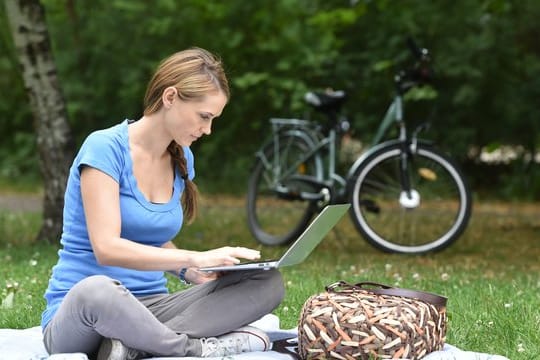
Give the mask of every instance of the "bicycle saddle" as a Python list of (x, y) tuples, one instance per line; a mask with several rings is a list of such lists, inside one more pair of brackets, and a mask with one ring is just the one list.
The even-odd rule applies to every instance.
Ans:
[(315, 108), (315, 109), (324, 111), (327, 110), (338, 110), (344, 102), (346, 98), (346, 92), (342, 90), (333, 91), (335, 90), (329, 90), (331, 91), (319, 92), (307, 92), (304, 98), (306, 102)]

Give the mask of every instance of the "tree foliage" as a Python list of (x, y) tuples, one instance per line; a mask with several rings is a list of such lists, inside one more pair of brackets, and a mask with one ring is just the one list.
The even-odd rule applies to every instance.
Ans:
[[(540, 14), (540, 3), (533, 0), (426, 1), (416, 0), (324, 0), (227, 1), (173, 0), (139, 1), (117, 0), (74, 1), (44, 0), (60, 78), (66, 98), (73, 131), (79, 142), (92, 130), (114, 124), (127, 117), (135, 118), (141, 115), (141, 101), (147, 81), (158, 61), (175, 51), (194, 45), (209, 49), (223, 57), (231, 82), (232, 99), (221, 118), (215, 122), (212, 136), (196, 144), (198, 181), (232, 190), (243, 190), (254, 152), (268, 133), (270, 117), (301, 117), (309, 114), (302, 101), (306, 89), (333, 87), (346, 90), (349, 95), (347, 110), (353, 121), (356, 137), (367, 141), (373, 135), (393, 93), (393, 73), (411, 61), (404, 39), (410, 35), (433, 53), (436, 78), (431, 94), (437, 97), (406, 102), (407, 115), (419, 122), (429, 117), (434, 123), (426, 137), (436, 139), (465, 166), (473, 184), (483, 184), (484, 169), (468, 159), (469, 149), (496, 144), (521, 144), (531, 151), (538, 146), (539, 132), (537, 103), (540, 90), (540, 46), (536, 21)], [(2, 171), (7, 176), (29, 173), (35, 164), (30, 115), (9, 42), (2, 36), (0, 59), (0, 84), (10, 89), (0, 100), (0, 131), (6, 139), (0, 144)], [(538, 164), (508, 169), (506, 175), (517, 175), (526, 183), (539, 176)], [(5, 34), (3, 22), (0, 29)]]

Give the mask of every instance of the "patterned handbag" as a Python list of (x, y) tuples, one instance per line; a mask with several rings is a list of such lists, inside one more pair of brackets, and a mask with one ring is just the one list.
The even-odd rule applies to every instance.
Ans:
[(304, 304), (300, 317), (298, 329), (298, 352), (302, 359), (420, 359), (431, 352), (442, 349), (445, 339), (447, 322), (446, 309), (447, 298), (438, 295), (425, 292), (392, 287), (372, 282), (363, 282), (352, 285), (342, 280), (326, 287), (326, 292), (311, 296)]

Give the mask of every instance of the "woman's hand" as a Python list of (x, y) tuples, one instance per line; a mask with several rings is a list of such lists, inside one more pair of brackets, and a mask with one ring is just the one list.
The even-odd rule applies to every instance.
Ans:
[(197, 253), (194, 256), (194, 260), (193, 262), (195, 267), (203, 267), (225, 265), (231, 265), (239, 263), (241, 259), (256, 260), (260, 258), (260, 251), (243, 247), (232, 247), (229, 246), (215, 249)]
[(202, 284), (217, 279), (221, 274), (218, 272), (207, 272), (199, 271), (198, 268), (201, 267), (225, 265), (231, 265), (239, 263), (241, 259), (255, 260), (260, 258), (260, 251), (243, 247), (228, 247), (230, 246), (196, 253), (194, 262), (197, 266), (188, 268), (185, 274), (185, 278), (189, 283), (196, 284)]
[(213, 272), (204, 272), (200, 271), (196, 268), (188, 268), (185, 275), (185, 278), (189, 283), (194, 284), (200, 284), (208, 282), (217, 279), (220, 275), (219, 273)]

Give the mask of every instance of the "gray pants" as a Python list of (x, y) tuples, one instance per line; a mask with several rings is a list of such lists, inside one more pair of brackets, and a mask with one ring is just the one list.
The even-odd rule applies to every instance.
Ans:
[(258, 319), (274, 310), (283, 299), (284, 289), (281, 274), (276, 270), (260, 271), (232, 272), (213, 281), (171, 294), (160, 294), (136, 298), (119, 282), (105, 276), (92, 276), (81, 281), (68, 292), (57, 312), (44, 331), (44, 344), (50, 354), (59, 353), (82, 352), (94, 357), (103, 337), (119, 339), (127, 346), (153, 355), (170, 356), (201, 356), (201, 346), (199, 338), (217, 336), (234, 330)]

